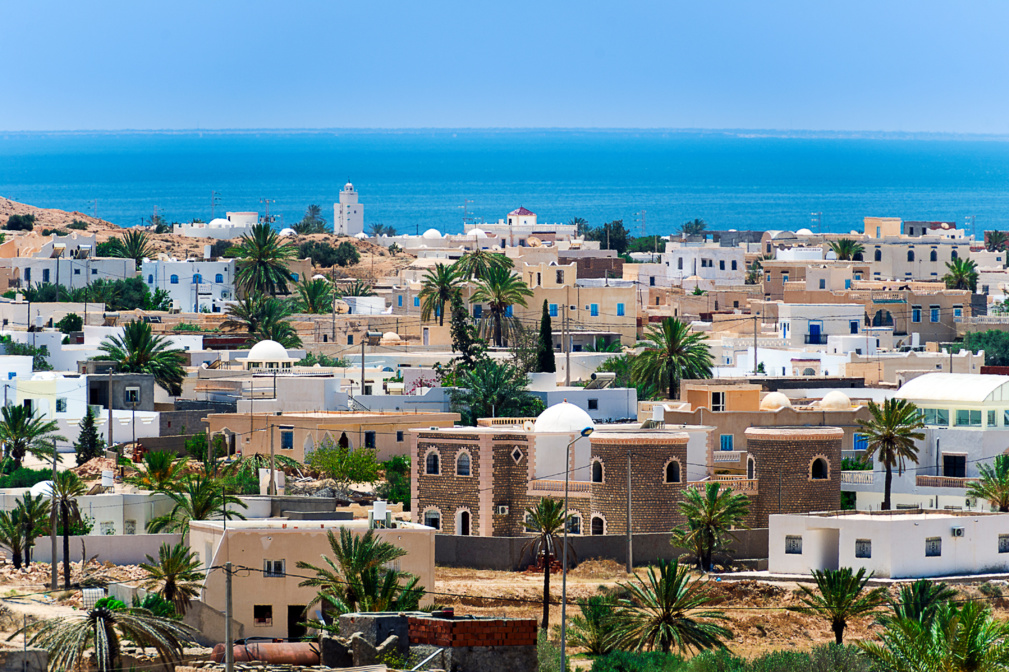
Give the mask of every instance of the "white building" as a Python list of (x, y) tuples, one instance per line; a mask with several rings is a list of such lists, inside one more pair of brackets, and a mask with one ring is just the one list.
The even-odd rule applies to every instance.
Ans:
[(214, 261), (200, 260), (172, 261), (160, 260), (145, 260), (141, 267), (141, 273), (151, 292), (159, 288), (169, 293), (174, 308), (187, 312), (223, 312), (226, 302), (235, 299), (235, 259)]
[(865, 307), (860, 304), (792, 304), (782, 303), (778, 305), (779, 321), (782, 338), (792, 347), (801, 348), (808, 346), (826, 346), (830, 336), (860, 335), (865, 315)]
[(495, 223), (465, 224), (464, 229), (466, 236), (495, 237), (501, 240), (507, 247), (535, 246), (555, 243), (559, 241), (573, 241), (577, 236), (577, 226), (568, 224), (543, 224), (537, 222), (537, 215), (524, 207), (509, 212), (506, 219), (500, 219)]
[(339, 196), (339, 202), (334, 204), (334, 233), (338, 235), (346, 235), (351, 236), (364, 232), (363, 215), (363, 205), (358, 202), (358, 193), (349, 181), (344, 186)]
[[(720, 286), (744, 285), (745, 281), (746, 267), (743, 248), (722, 247), (716, 244), (671, 242), (666, 244), (666, 250), (661, 256), (669, 284), (688, 290), (698, 287), (703, 290)], [(665, 286), (665, 282), (658, 282), (657, 286)]]
[(12, 269), (16, 278), (20, 278), (22, 287), (49, 283), (61, 285), (71, 289), (82, 288), (97, 280), (120, 280), (136, 277), (135, 263), (132, 259), (114, 258), (85, 258), (81, 259), (53, 257), (21, 257), (17, 258), (0, 258), (0, 268)]
[(188, 237), (196, 237), (211, 238), (219, 240), (228, 240), (251, 234), (253, 227), (258, 223), (258, 212), (226, 212), (226, 218), (214, 218), (209, 223), (199, 222), (177, 224), (173, 225), (173, 234)]
[(877, 577), (900, 579), (930, 578), (970, 574), (1009, 572), (1009, 514), (907, 511), (881, 513), (851, 512), (793, 515), (773, 515), (769, 517), (769, 569), (770, 573), (808, 576), (811, 571), (849, 567), (856, 571), (863, 568)]

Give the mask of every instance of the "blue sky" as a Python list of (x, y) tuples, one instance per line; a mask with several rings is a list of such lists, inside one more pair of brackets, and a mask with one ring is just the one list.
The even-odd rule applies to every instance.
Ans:
[(478, 2), (314, 1), (20, 2), (1, 0), (0, 130), (280, 128), (560, 127), (633, 128), (726, 128), (1009, 133), (1009, 43), (1003, 34), (1009, 22), (1009, 3), (931, 1), (805, 2)]

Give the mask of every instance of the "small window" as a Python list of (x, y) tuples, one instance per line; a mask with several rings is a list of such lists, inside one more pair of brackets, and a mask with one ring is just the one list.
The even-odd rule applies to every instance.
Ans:
[(938, 323), (940, 320), (940, 306), (932, 305), (930, 308), (930, 323)]
[(170, 277), (170, 284), (179, 284), (179, 276), (173, 273)]
[(403, 305), (403, 297), (402, 295), (398, 295), (397, 298), (398, 307), (402, 307)]
[(289, 430), (285, 430), (280, 432), (281, 440), (280, 446), (281, 450), (293, 450), (294, 444), (294, 432)]
[(127, 387), (124, 391), (124, 400), (127, 405), (140, 404), (140, 387)]
[(911, 262), (915, 261), (915, 257), (914, 250), (912, 249), (907, 251), (907, 262)]
[(937, 260), (937, 251), (936, 249), (932, 249), (930, 253), (930, 261), (932, 262), (936, 262)]
[(624, 316), (625, 314), (625, 304), (623, 303), (617, 303), (617, 316)]
[(736, 271), (738, 267), (737, 266), (737, 260), (732, 260), (731, 263), (731, 270)]
[(219, 273), (215, 275), (215, 282), (219, 284), (223, 284), (224, 283), (224, 279), (223, 274)]
[(148, 284), (153, 284), (154, 280), (154, 278), (153, 274), (149, 274), (148, 277)]
[(474, 319), (482, 319), (482, 305), (474, 305), (473, 308), (473, 315)]
[(426, 468), (425, 473), (429, 475), (437, 475), (440, 473), (439, 456), (436, 452), (429, 452), (426, 458)]
[(414, 296), (414, 307), (420, 307), (420, 301), (419, 296)]
[(598, 410), (598, 399), (588, 399), (588, 410)]
[(922, 309), (921, 306), (912, 306), (912, 323), (921, 323), (921, 313)]
[(954, 318), (962, 318), (963, 314), (963, 305), (955, 305), (953, 308), (953, 314)]
[(954, 248), (951, 252), (951, 261), (956, 259), (958, 258), (958, 254), (956, 249)]
[(556, 273), (556, 283), (559, 284), (563, 284), (564, 282), (564, 271), (562, 270), (557, 270)]
[(291, 273), (291, 275), (292, 279), (296, 282), (298, 282), (300, 278), (298, 273)]
[(853, 436), (853, 449), (857, 451), (862, 451), (867, 450), (868, 446), (868, 440), (866, 435), (856, 432)]
[(591, 520), (591, 535), (596, 536), (605, 534), (605, 520), (600, 516), (593, 516)]
[(655, 286), (656, 284), (656, 278), (653, 276), (652, 275), (649, 279), (649, 285), (651, 286)]
[(469, 454), (464, 452), (459, 455), (456, 466), (456, 476), (470, 476), (471, 459)]
[(859, 324), (859, 320), (851, 320), (849, 322), (850, 334), (858, 334)]
[(401, 430), (396, 431), (396, 441), (399, 442), (403, 442), (405, 433)]
[(882, 254), (881, 253), (881, 249), (877, 248), (874, 253), (874, 261), (879, 262), (881, 261)]
[(285, 576), (285, 560), (272, 560), (266, 559), (264, 562), (264, 576), (267, 577), (279, 578)]
[(996, 410), (987, 410), (987, 426), (992, 427), (997, 426), (997, 414)]
[(595, 317), (599, 315), (599, 305), (594, 303), (590, 305), (590, 316)]
[(981, 410), (956, 409), (955, 422), (956, 426), (981, 426)]
[(941, 537), (930, 537), (925, 539), (925, 557), (940, 557), (942, 544)]
[(253, 609), (254, 621), (254, 626), (272, 626), (272, 605), (254, 605)]
[(114, 535), (116, 534), (116, 529), (114, 521), (103, 521), (99, 523), (100, 532), (103, 536)]
[(581, 517), (576, 514), (572, 514), (568, 517), (567, 524), (567, 530), (570, 535), (581, 535)]
[(719, 260), (719, 269), (720, 271), (724, 271), (725, 269), (725, 261), (723, 260)]
[(96, 268), (91, 269), (91, 275), (97, 275), (98, 273), (98, 269)]
[(811, 478), (814, 480), (826, 480), (829, 476), (829, 468), (826, 460), (822, 458), (818, 458), (813, 461), (811, 468)]
[(80, 269), (74, 269), (74, 275), (80, 275)]
[(678, 461), (672, 460), (666, 465), (665, 474), (665, 483), (680, 483), (680, 465)]
[(1009, 534), (1000, 534), (998, 537), (998, 553), (1002, 554), (1005, 553), (1009, 553)]
[(364, 448), (376, 449), (376, 431), (364, 431)]
[(965, 478), (966, 474), (966, 455), (962, 454), (958, 455), (954, 454), (943, 454), (943, 476), (954, 478)]
[(198, 273), (197, 273), (193, 275), (192, 279), (192, 283), (195, 284), (201, 284), (202, 282), (202, 275)]
[(734, 444), (734, 435), (730, 434), (721, 434), (720, 437), (720, 451), (732, 451)]
[(549, 304), (549, 315), (552, 319), (558, 317), (558, 304)]
[(520, 463), (523, 457), (522, 451), (516, 446), (511, 453), (511, 457), (516, 464)]
[(600, 460), (594, 460), (591, 465), (591, 482), (596, 483), (604, 483), (604, 478), (603, 466)]
[(43, 282), (47, 284), (50, 280), (50, 270), (48, 269), (43, 269)]
[(678, 270), (683, 270), (683, 261), (682, 257), (677, 259), (678, 265)]
[(789, 280), (789, 275), (787, 274), (783, 274), (782, 277), (782, 281), (783, 283), (787, 283)]
[(435, 510), (429, 510), (424, 513), (424, 525), (433, 528), (437, 530), (441, 530), (441, 516), (439, 512)]
[(856, 539), (855, 544), (855, 558), (871, 558), (871, 540), (867, 539)]
[(787, 535), (785, 538), (785, 554), (793, 554), (802, 555), (802, 535)]
[(771, 281), (771, 275), (772, 274), (768, 273), (766, 275), (766, 281), (769, 282)]
[(56, 412), (63, 413), (67, 412), (67, 398), (56, 398)]
[(348, 334), (347, 339), (347, 344), (349, 345), (353, 345), (354, 343), (354, 337), (352, 334)]
[(725, 392), (712, 392), (712, 405), (711, 410), (717, 412), (721, 412), (726, 410), (725, 405)]
[(824, 278), (820, 278), (819, 281), (819, 289), (825, 289), (826, 285), (826, 282)]

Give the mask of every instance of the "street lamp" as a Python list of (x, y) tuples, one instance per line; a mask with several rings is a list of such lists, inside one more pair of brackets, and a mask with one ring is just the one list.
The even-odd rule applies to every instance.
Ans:
[(561, 670), (566, 670), (566, 576), (568, 565), (568, 533), (569, 529), (568, 512), (569, 478), (572, 463), (571, 456), (571, 448), (580, 438), (587, 437), (595, 430), (591, 427), (586, 427), (566, 446), (565, 455), (566, 464), (564, 486), (564, 523), (562, 557), (562, 598), (561, 605), (562, 609), (561, 618)]

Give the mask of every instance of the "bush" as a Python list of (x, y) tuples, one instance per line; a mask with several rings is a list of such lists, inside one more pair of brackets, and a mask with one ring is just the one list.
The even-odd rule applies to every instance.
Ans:
[(978, 587), (981, 594), (990, 599), (997, 599), (1002, 597), (1003, 593), (1000, 586), (991, 582), (985, 582)]
[(70, 313), (65, 316), (59, 321), (55, 323), (55, 326), (61, 333), (68, 334), (81, 331), (83, 326), (83, 318), (75, 313)]
[(684, 669), (683, 659), (678, 656), (667, 654), (660, 651), (614, 651), (594, 660), (592, 664), (591, 672), (679, 672)]
[(376, 494), (392, 503), (402, 503), (405, 511), (409, 511), (411, 498), (410, 473), (410, 456), (400, 455), (381, 463), (386, 479), (376, 487)]
[(570, 672), (570, 666), (566, 665), (564, 670), (562, 671), (560, 665), (560, 650), (559, 646), (551, 642), (548, 637), (546, 632), (541, 630), (537, 640), (537, 648), (538, 668), (539, 672), (566, 672)]
[(298, 250), (298, 259), (311, 258), (314, 265), (321, 267), (331, 267), (338, 264), (337, 250), (327, 242), (310, 240), (299, 245)]
[(69, 229), (74, 230), (87, 230), (88, 226), (87, 222), (78, 219), (74, 219), (68, 226)]
[(810, 653), (810, 661), (805, 669), (811, 672), (870, 672), (873, 668), (871, 663), (855, 645), (843, 645), (839, 646), (834, 643), (814, 647)]
[(35, 214), (27, 214), (25, 215), (11, 215), (8, 219), (7, 223), (5, 227), (8, 230), (17, 230), (32, 231), (36, 220)]
[(360, 262), (360, 255), (356, 247), (351, 242), (343, 241), (336, 250), (336, 264), (342, 267), (355, 265)]
[(29, 488), (40, 482), (52, 479), (52, 473), (51, 469), (32, 469), (21, 467), (8, 474), (0, 477), (0, 488)]
[(145, 609), (162, 618), (176, 619), (180, 618), (175, 609), (174, 605), (166, 600), (160, 595), (156, 593), (147, 593), (142, 599), (137, 596), (132, 597), (132, 607)]
[(215, 258), (222, 257), (227, 250), (233, 246), (232, 242), (229, 240), (219, 240), (212, 244), (211, 252), (211, 256)]
[(64, 236), (69, 235), (67, 231), (63, 229), (53, 228), (44, 228), (41, 232), (43, 236), (49, 236), (55, 234), (58, 236)]
[[(750, 668), (745, 660), (734, 655), (730, 651), (729, 650), (704, 651), (693, 658), (688, 663), (682, 667), (683, 672), (749, 672)], [(804, 668), (800, 667), (790, 672), (796, 672)]]

